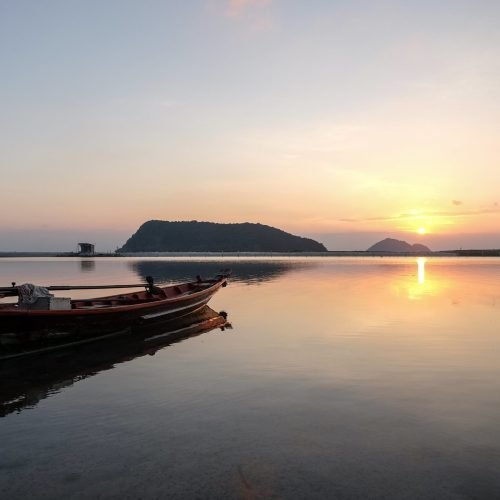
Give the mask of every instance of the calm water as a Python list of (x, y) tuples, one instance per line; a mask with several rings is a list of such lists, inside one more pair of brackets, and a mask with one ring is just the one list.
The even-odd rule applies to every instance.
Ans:
[(0, 419), (0, 498), (361, 498), (500, 498), (500, 259), (444, 259), (334, 258), (229, 260), (103, 259), (83, 261), (68, 259), (0, 259), (1, 283), (32, 281), (41, 284), (128, 283), (150, 274), (162, 282), (213, 274), (229, 266), (235, 275), (230, 285), (212, 299), (212, 308), (228, 311), (233, 330), (215, 330), (160, 349), (154, 356), (140, 356), (125, 362), (111, 359), (92, 372), (43, 387), (34, 379), (27, 406)]

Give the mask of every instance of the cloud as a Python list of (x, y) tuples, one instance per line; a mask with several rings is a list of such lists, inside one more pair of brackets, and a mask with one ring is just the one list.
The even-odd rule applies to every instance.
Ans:
[(226, 15), (230, 17), (238, 17), (242, 15), (245, 10), (252, 7), (262, 7), (270, 4), (272, 0), (228, 0), (226, 4)]
[(456, 206), (462, 205), (463, 203), (462, 201), (458, 200), (452, 200), (452, 204)]
[(341, 222), (364, 222), (387, 221), (393, 221), (411, 219), (433, 217), (443, 217), (452, 218), (467, 217), (500, 213), (500, 208), (492, 208), (488, 209), (480, 209), (457, 212), (447, 211), (432, 211), (413, 213), (412, 212), (399, 214), (392, 216), (382, 216), (362, 218), (349, 218), (337, 219)]

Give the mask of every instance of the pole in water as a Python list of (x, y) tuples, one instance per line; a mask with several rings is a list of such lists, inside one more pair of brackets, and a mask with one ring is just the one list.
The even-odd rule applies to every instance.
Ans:
[[(103, 289), (136, 288), (142, 288), (148, 285), (144, 283), (140, 283), (138, 284), (124, 284), (102, 285), (63, 285), (47, 286), (43, 287), (50, 291), (65, 290), (80, 290)], [(10, 287), (0, 287), (0, 292), (6, 292), (17, 293), (19, 287), (14, 286)]]

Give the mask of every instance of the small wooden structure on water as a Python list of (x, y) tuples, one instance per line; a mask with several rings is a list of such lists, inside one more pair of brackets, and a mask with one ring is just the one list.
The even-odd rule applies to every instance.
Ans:
[(79, 247), (78, 251), (78, 255), (84, 257), (88, 257), (95, 256), (95, 245), (91, 243), (78, 243), (78, 247)]

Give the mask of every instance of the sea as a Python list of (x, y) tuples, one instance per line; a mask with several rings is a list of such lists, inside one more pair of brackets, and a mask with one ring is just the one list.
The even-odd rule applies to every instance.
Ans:
[[(0, 381), (0, 499), (14, 499), (487, 499), (500, 498), (500, 258), (404, 257), (187, 257), (141, 258), (0, 258), (0, 286), (28, 282), (43, 285), (137, 284), (151, 274), (158, 285), (214, 275), (231, 268), (230, 284), (215, 295), (209, 305), (217, 312), (226, 311), (230, 325), (124, 356), (120, 349), (103, 351), (97, 342), (83, 365), (52, 356), (50, 370)], [(73, 291), (72, 297), (92, 297), (96, 291)], [(10, 383), (22, 388), (13, 397)]]

